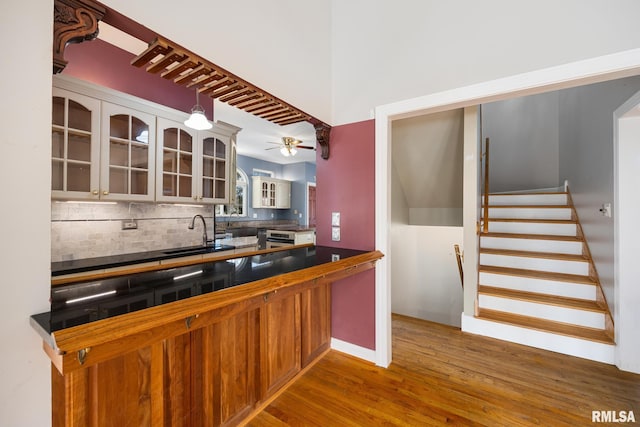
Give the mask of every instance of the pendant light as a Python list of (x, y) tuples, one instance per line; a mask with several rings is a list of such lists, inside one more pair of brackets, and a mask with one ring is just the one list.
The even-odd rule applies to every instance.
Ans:
[(207, 120), (203, 107), (199, 103), (199, 92), (196, 88), (196, 104), (191, 110), (191, 116), (183, 123), (188, 127), (197, 130), (205, 130), (210, 129), (214, 126)]

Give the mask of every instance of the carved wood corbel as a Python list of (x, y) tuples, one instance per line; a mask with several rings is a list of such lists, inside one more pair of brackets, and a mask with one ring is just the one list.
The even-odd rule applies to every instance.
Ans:
[(330, 137), (331, 126), (321, 122), (313, 125), (316, 131), (316, 137), (317, 143), (321, 148), (321, 157), (326, 160), (329, 158), (330, 147), (329, 143)]
[(64, 58), (64, 51), (67, 44), (72, 43), (78, 43), (87, 40), (92, 40), (96, 38), (98, 34), (98, 23), (104, 16), (105, 12), (105, 8), (90, 0), (54, 0), (54, 23), (53, 46), (53, 73), (56, 74), (62, 71), (68, 63)]

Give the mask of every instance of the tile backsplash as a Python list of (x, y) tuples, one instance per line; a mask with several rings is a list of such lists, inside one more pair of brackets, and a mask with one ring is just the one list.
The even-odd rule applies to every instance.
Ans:
[[(52, 201), (52, 220), (51, 224), (52, 236), (51, 258), (52, 262), (84, 258), (88, 258), (161, 249), (198, 245), (202, 240), (202, 223), (198, 220), (193, 230), (187, 229), (192, 217), (197, 214), (203, 215), (207, 224), (207, 233), (213, 238), (213, 206), (195, 207), (166, 204), (120, 202), (115, 204), (93, 204)], [(137, 223), (137, 229), (122, 230), (122, 221), (134, 219)]]

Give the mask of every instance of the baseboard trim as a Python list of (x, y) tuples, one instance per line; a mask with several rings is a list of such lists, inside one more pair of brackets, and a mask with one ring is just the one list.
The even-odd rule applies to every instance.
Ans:
[(331, 338), (331, 349), (345, 353), (350, 355), (370, 362), (376, 364), (376, 354), (375, 350), (370, 349), (366, 348), (350, 343), (341, 340), (336, 338)]
[(461, 319), (462, 331), (468, 333), (489, 337), (537, 348), (609, 364), (615, 364), (615, 345), (599, 343), (535, 330), (486, 320), (463, 314)]

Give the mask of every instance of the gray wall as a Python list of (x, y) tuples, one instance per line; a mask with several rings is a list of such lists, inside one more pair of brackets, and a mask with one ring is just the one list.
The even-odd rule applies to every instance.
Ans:
[(462, 226), (462, 190), (463, 174), (462, 170), (463, 138), (463, 110), (459, 109), (394, 121), (392, 127), (392, 165), (394, 178), (398, 183), (391, 184), (401, 186), (408, 208), (409, 224), (420, 225)]
[(560, 184), (559, 169), (559, 139), (558, 92), (549, 93), (486, 104), (482, 106), (482, 124), (483, 145), (486, 137), (490, 137), (490, 192), (502, 192), (555, 187)]
[(602, 283), (604, 292), (611, 309), (615, 312), (614, 301), (614, 218), (603, 217), (599, 211), (602, 203), (614, 203), (613, 124), (613, 111), (640, 90), (640, 75), (629, 78), (560, 91), (559, 102), (559, 132), (560, 136), (559, 169), (561, 178), (568, 180), (570, 189)]
[(599, 211), (602, 204), (614, 202), (613, 125), (613, 111), (621, 105), (640, 89), (640, 75), (623, 79), (483, 105), (483, 135), (491, 138), (490, 149), (490, 191), (495, 192), (534, 189), (560, 186), (567, 180), (582, 225), (609, 305), (614, 312), (614, 223), (612, 218), (603, 217)]

